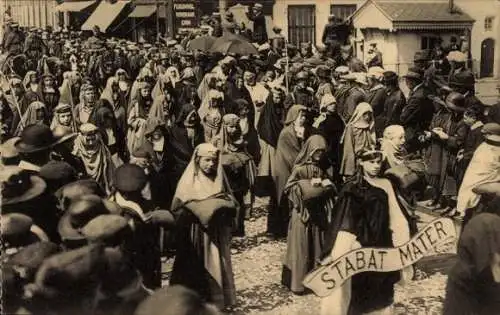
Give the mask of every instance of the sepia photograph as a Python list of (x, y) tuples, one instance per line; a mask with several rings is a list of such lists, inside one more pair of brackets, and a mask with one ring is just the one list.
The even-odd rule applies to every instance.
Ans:
[(500, 0), (0, 0), (0, 315), (500, 315)]

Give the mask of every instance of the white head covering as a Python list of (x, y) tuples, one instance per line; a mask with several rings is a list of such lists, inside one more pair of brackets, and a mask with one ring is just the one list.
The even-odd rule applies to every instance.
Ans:
[[(373, 118), (372, 121), (368, 124), (363, 118), (363, 114), (369, 112), (373, 114), (373, 110), (370, 104), (365, 102), (362, 102), (357, 105), (353, 114), (346, 125), (343, 136), (342, 135), (341, 142), (343, 142), (344, 141), (345, 133), (349, 126), (352, 126), (357, 128), (364, 129), (368, 128), (371, 130), (375, 129), (374, 128), (374, 122)], [(373, 135), (374, 144), (375, 142), (375, 135)]]
[(217, 174), (213, 181), (201, 172), (196, 158), (203, 156), (219, 156), (219, 151), (212, 143), (202, 143), (196, 147), (192, 156), (191, 160), (180, 179), (174, 196), (174, 202), (177, 199), (183, 202), (190, 200), (202, 200), (219, 193), (224, 192), (225, 188), (225, 178), (221, 162), (219, 159)]

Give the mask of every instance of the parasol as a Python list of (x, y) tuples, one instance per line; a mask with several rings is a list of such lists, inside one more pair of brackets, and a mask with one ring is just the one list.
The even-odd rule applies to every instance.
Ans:
[(251, 54), (257, 55), (258, 53), (257, 49), (245, 38), (241, 36), (234, 34), (228, 34), (223, 36), (216, 39), (213, 45), (210, 49), (210, 52), (218, 52), (224, 54), (229, 54), (227, 53), (242, 55), (253, 55)]
[(217, 38), (213, 36), (205, 35), (207, 36), (201, 36), (194, 39), (193, 39), (188, 43), (187, 48), (191, 50), (198, 50), (206, 52), (207, 51), (212, 47)]

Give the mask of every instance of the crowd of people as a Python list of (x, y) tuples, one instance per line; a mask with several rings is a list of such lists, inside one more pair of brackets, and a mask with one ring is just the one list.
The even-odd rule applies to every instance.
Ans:
[[(475, 95), (475, 79), (467, 64), (468, 57), (456, 46), (416, 52), (413, 64), (401, 79), (395, 71), (385, 70), (381, 54), (372, 45), (373, 55), (367, 64), (355, 57), (343, 24), (331, 17), (322, 48), (304, 42), (297, 47), (287, 42), (276, 27), (271, 37), (256, 22), (257, 32), (243, 31), (239, 24), (204, 21), (198, 30), (152, 43), (138, 43), (107, 37), (97, 29), (85, 40), (80, 32), (58, 32), (36, 29), (22, 30), (11, 20), (5, 27), (1, 90), (2, 266), (3, 308), (10, 314), (216, 314), (237, 304), (230, 245), (233, 238), (245, 237), (245, 224), (257, 202), (267, 209), (267, 237), (286, 240), (287, 248), (283, 263), (282, 284), (295, 294), (307, 294), (302, 280), (313, 269), (359, 247), (396, 247), (406, 243), (417, 231), (417, 202), (430, 198), (426, 205), (437, 213), (463, 221), (464, 231), (459, 247), (459, 259), (450, 276), (445, 304), (445, 314), (493, 314), (498, 308), (500, 249), (497, 206), (500, 196), (500, 105), (486, 107)], [(394, 298), (394, 284), (413, 279), (413, 268), (384, 273), (367, 272), (356, 275), (339, 290), (322, 301), (322, 314), (390, 314)], [(253, 53), (227, 51), (191, 48), (191, 43), (205, 39), (250, 41)], [(168, 288), (162, 288), (162, 257), (175, 257)], [(260, 21), (259, 6), (255, 5), (252, 19)], [(407, 85), (409, 95), (404, 94), (399, 84)]]

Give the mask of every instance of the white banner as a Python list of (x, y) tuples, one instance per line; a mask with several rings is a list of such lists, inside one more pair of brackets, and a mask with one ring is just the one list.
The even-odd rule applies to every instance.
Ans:
[(327, 265), (321, 266), (310, 273), (304, 279), (303, 284), (314, 292), (317, 296), (324, 297), (330, 295), (332, 291), (339, 287), (349, 278), (359, 273), (368, 271), (377, 272), (389, 272), (399, 270), (412, 265), (422, 258), (430, 251), (437, 246), (441, 244), (446, 243), (456, 238), (456, 229), (453, 220), (449, 218), (439, 218), (430, 223), (420, 231), (406, 244), (396, 248), (375, 248), (367, 247), (351, 251)]

